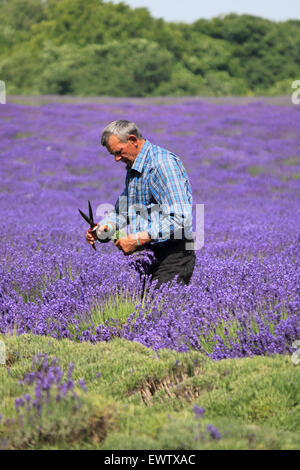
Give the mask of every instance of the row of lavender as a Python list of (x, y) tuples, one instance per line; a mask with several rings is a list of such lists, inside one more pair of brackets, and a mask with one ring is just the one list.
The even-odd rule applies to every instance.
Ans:
[[(299, 262), (299, 189), (300, 107), (282, 107), (255, 103), (248, 105), (214, 105), (195, 100), (182, 104), (120, 103), (96, 105), (90, 104), (48, 104), (41, 106), (4, 105), (0, 107), (0, 157), (1, 161), (0, 216), (0, 332), (31, 332), (37, 334), (93, 341), (109, 340), (116, 335), (140, 342), (155, 349), (165, 347), (183, 351), (193, 348), (205, 351), (215, 359), (261, 354), (284, 353), (290, 351), (292, 342), (300, 337)], [(138, 301), (141, 288), (138, 275), (132, 266), (134, 257), (124, 257), (111, 243), (99, 246), (95, 254), (84, 241), (86, 226), (78, 213), (78, 207), (85, 210), (89, 198), (95, 208), (100, 203), (113, 203), (123, 188), (125, 166), (114, 161), (99, 144), (101, 131), (108, 122), (120, 118), (134, 120), (141, 128), (146, 138), (179, 154), (189, 173), (193, 190), (194, 203), (205, 204), (205, 245), (197, 254), (197, 262), (191, 284), (187, 287), (162, 289), (158, 295), (149, 294), (142, 306)], [(137, 307), (124, 324), (108, 322), (93, 326), (90, 317), (94, 304), (100, 305), (117, 295), (127, 296)]]

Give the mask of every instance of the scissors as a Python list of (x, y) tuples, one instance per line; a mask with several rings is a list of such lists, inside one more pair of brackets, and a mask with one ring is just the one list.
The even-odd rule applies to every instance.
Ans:
[[(90, 216), (88, 216), (79, 209), (78, 210), (81, 215), (90, 225), (91, 232), (95, 231), (97, 224), (94, 222), (93, 213), (90, 201), (88, 201), (89, 215)], [(95, 251), (96, 251), (96, 247), (94, 243), (92, 246)]]

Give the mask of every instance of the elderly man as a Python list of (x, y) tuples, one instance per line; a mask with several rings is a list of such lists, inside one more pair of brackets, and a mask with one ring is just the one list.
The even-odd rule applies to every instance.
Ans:
[(155, 256), (155, 261), (147, 273), (152, 276), (152, 281), (157, 281), (157, 288), (163, 283), (173, 280), (176, 275), (179, 282), (188, 285), (194, 269), (195, 259), (192, 236), (192, 192), (186, 172), (182, 163), (176, 155), (144, 139), (138, 127), (132, 122), (124, 120), (118, 120), (109, 124), (102, 133), (101, 144), (107, 148), (108, 152), (114, 156), (116, 162), (123, 162), (126, 166), (127, 171), (124, 190), (116, 202), (115, 210), (97, 224), (94, 230), (89, 229), (86, 235), (87, 241), (92, 245), (96, 240), (103, 241), (113, 237), (115, 231), (129, 225), (130, 233), (125, 237), (119, 239), (114, 243), (126, 255), (145, 248), (152, 250)]

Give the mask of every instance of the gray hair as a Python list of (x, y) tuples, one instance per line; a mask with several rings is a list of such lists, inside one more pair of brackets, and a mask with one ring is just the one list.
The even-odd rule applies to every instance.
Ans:
[(135, 123), (125, 120), (117, 120), (112, 122), (106, 126), (102, 133), (101, 140), (101, 144), (107, 148), (109, 137), (112, 135), (116, 136), (119, 140), (123, 142), (127, 142), (130, 135), (135, 135), (139, 139), (143, 138), (141, 132)]

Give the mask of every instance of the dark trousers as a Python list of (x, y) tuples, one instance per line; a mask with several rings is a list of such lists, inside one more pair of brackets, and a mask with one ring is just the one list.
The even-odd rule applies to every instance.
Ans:
[(173, 280), (177, 274), (177, 282), (185, 285), (189, 284), (191, 278), (194, 270), (196, 257), (194, 250), (186, 250), (186, 244), (187, 240), (170, 240), (157, 246), (153, 245), (151, 248), (155, 255), (157, 261), (152, 264), (147, 274), (152, 276), (152, 281), (158, 281), (156, 287), (157, 289), (162, 284)]

